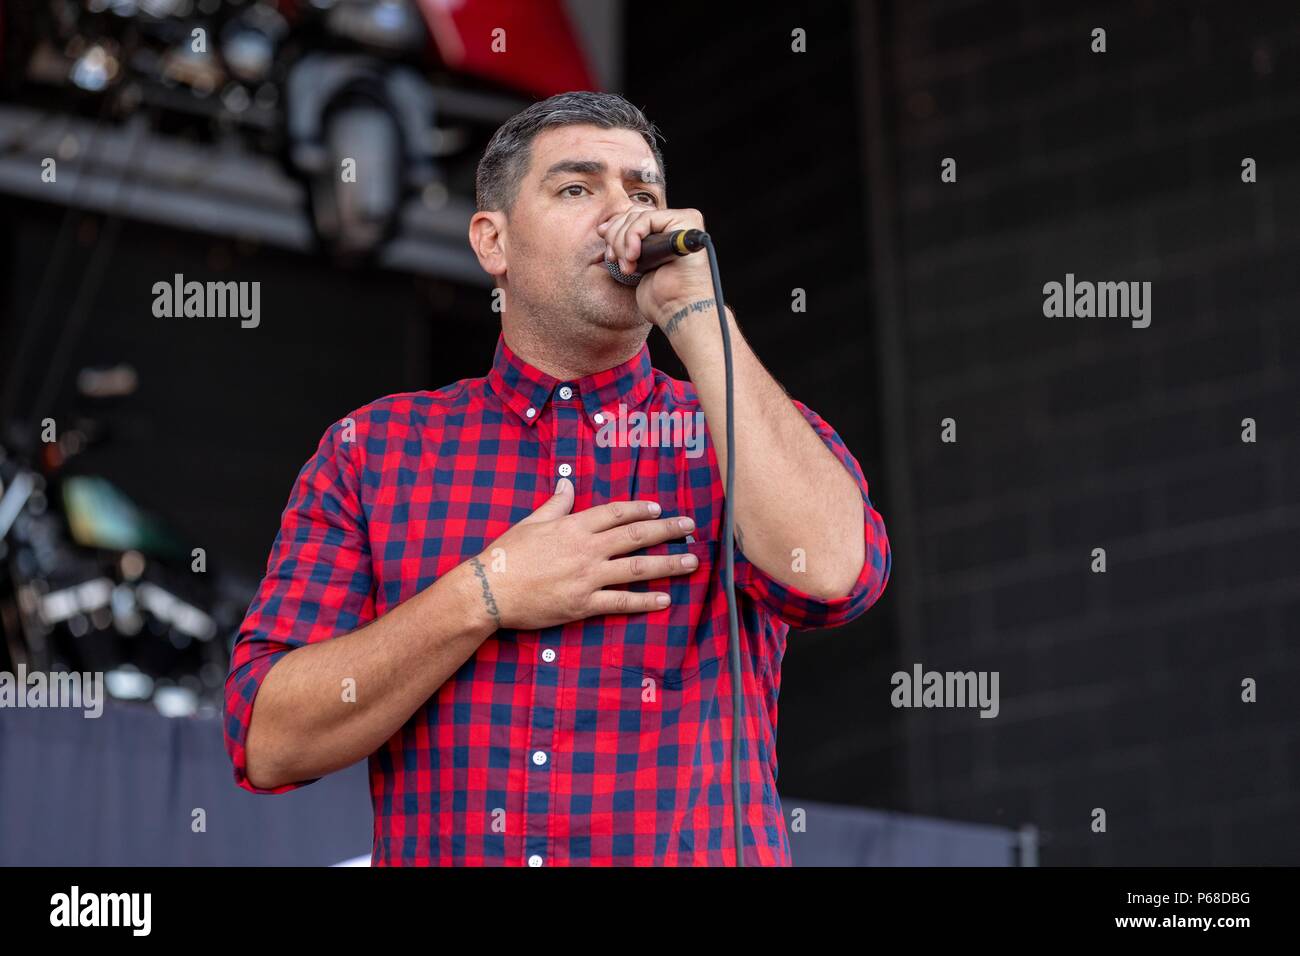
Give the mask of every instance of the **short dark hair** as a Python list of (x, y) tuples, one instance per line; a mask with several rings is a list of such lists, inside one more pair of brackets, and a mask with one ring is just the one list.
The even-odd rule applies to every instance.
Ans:
[(476, 182), (476, 204), (478, 210), (502, 210), (510, 212), (529, 164), (532, 139), (543, 130), (559, 126), (585, 124), (606, 128), (628, 129), (639, 133), (648, 144), (659, 166), (659, 174), (666, 179), (666, 169), (658, 143), (662, 136), (656, 126), (648, 120), (641, 110), (618, 94), (586, 91), (575, 91), (555, 95), (531, 105), (506, 121), (493, 135), (477, 167)]

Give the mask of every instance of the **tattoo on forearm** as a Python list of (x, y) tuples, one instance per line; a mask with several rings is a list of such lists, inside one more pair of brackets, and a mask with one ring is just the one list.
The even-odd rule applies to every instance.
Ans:
[(498, 626), (500, 626), (500, 618), (498, 608), (490, 588), (484, 567), (476, 556), (470, 560), (475, 574), (480, 580), (483, 598), (486, 609)]
[(669, 336), (674, 335), (683, 320), (690, 312), (700, 312), (713, 307), (715, 302), (713, 298), (698, 300), (689, 304), (671, 315), (664, 327), (665, 334)]

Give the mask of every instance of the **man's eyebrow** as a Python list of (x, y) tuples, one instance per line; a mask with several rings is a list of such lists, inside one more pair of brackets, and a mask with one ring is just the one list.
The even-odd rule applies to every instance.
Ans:
[[(545, 183), (554, 177), (565, 173), (580, 174), (603, 174), (607, 169), (606, 163), (599, 160), (561, 160), (551, 165), (540, 181)], [(666, 185), (657, 171), (646, 171), (633, 167), (624, 167), (623, 176), (625, 180), (660, 186)]]
[(554, 177), (565, 173), (586, 174), (603, 173), (607, 167), (602, 161), (592, 160), (561, 160), (551, 165), (540, 181), (544, 183)]

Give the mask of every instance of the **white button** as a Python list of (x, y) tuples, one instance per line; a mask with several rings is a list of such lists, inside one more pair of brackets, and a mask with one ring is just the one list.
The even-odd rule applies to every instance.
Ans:
[(526, 410), (526, 417), (531, 418), (536, 415), (536, 408), (531, 407)]
[(534, 752), (532, 756), (533, 761), (536, 765), (540, 766), (545, 764), (547, 760), (547, 757), (545, 753), (539, 750)]
[(573, 393), (571, 388), (567, 386), (562, 386), (559, 391), (559, 394), (561, 398), (566, 400), (571, 398)]
[(528, 865), (531, 867), (539, 867), (543, 865), (543, 860), (541, 856), (534, 854), (528, 858)]
[(561, 477), (569, 477), (572, 473), (572, 469), (571, 465), (567, 463), (563, 463), (558, 467), (558, 472)]
[(554, 661), (556, 657), (555, 651), (550, 648), (545, 648), (542, 653), (542, 658), (545, 662), (549, 663)]
[(604, 415), (601, 413), (597, 413), (593, 416), (594, 420), (597, 424), (603, 424), (604, 420)]

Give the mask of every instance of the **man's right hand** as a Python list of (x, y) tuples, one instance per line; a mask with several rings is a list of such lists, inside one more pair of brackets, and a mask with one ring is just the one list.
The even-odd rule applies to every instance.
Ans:
[(497, 628), (524, 630), (541, 629), (597, 615), (643, 613), (667, 607), (667, 592), (606, 590), (606, 586), (692, 573), (699, 562), (693, 554), (621, 557), (627, 553), (684, 536), (695, 528), (689, 518), (658, 518), (659, 505), (645, 500), (612, 502), (570, 514), (574, 498), (572, 482), (561, 478), (554, 496), (503, 534), (478, 556), (467, 561), (478, 603)]

